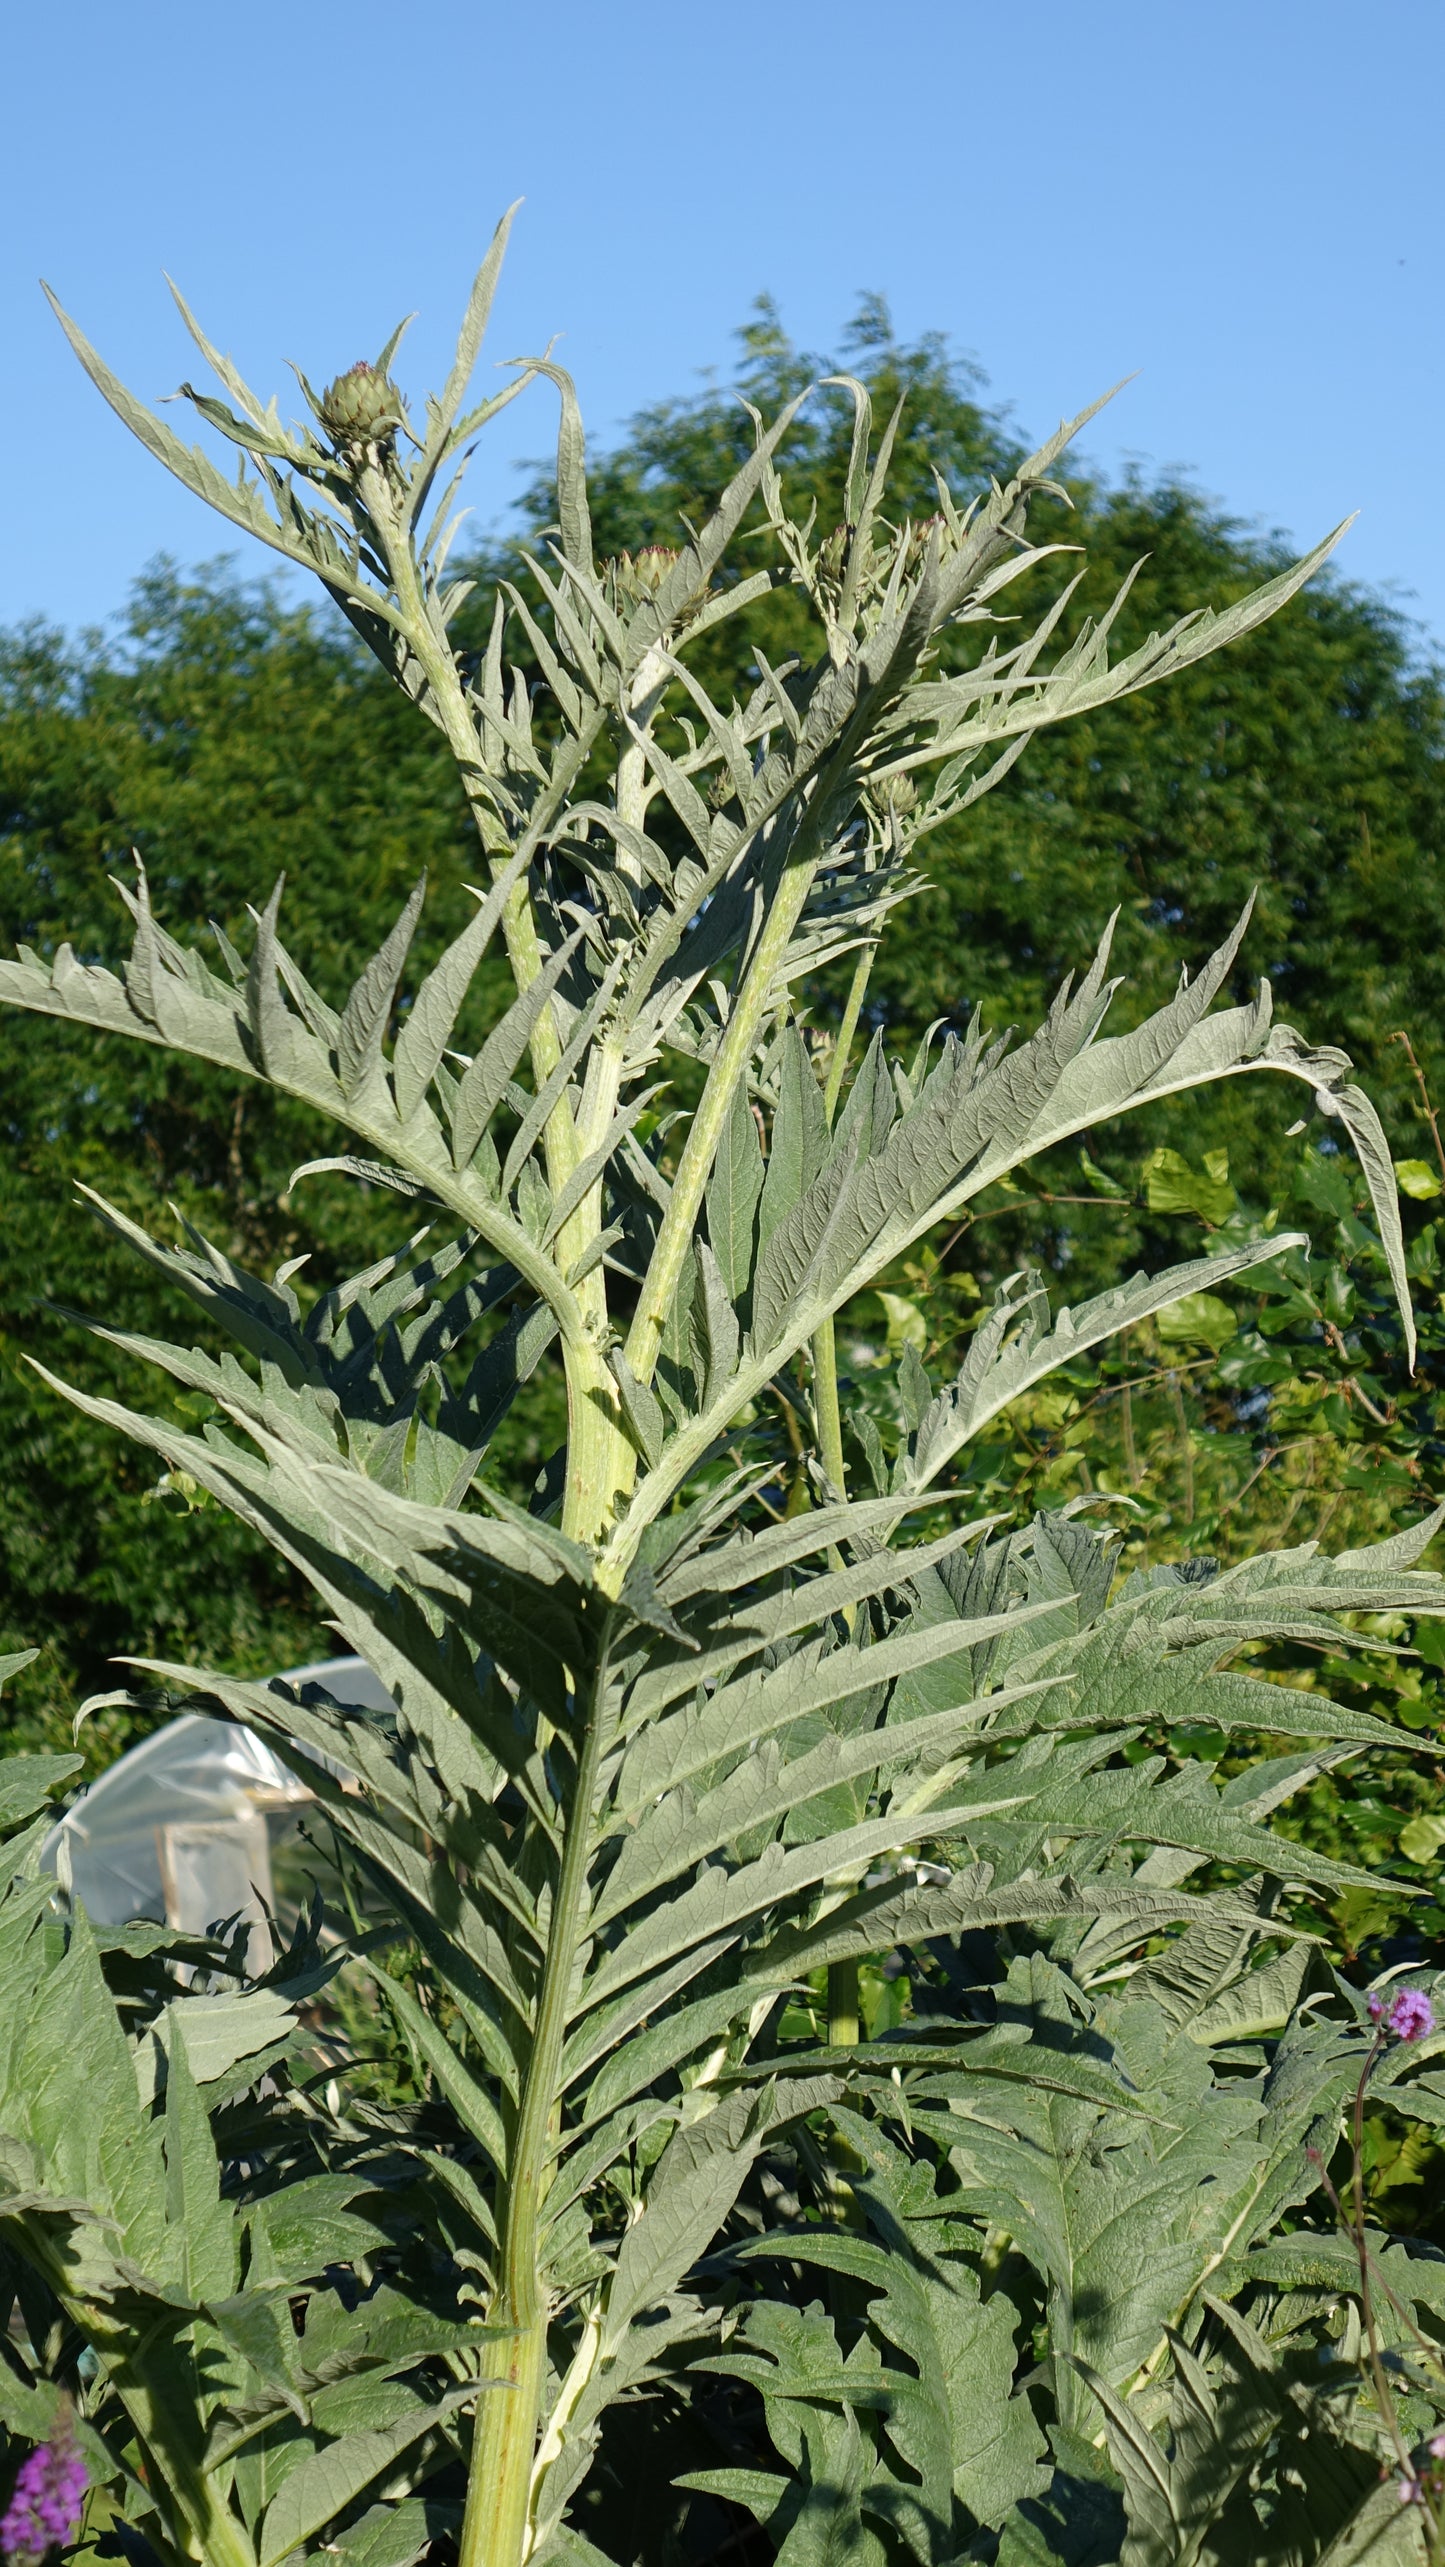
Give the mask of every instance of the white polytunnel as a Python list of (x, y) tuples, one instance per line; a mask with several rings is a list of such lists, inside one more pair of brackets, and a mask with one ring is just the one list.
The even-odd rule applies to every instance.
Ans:
[[(270, 1956), (266, 1919), (277, 1910), (272, 1853), (312, 1797), (259, 1736), (239, 1724), (184, 1713), (129, 1750), (83, 1791), (47, 1839), (40, 1861), (57, 1873), (65, 1848), (71, 1890), (95, 1922), (112, 1926), (145, 1919), (200, 1935), (222, 1919), (243, 1913), (252, 1920), (251, 1967), (264, 1967)], [(344, 1657), (286, 1670), (280, 1682), (321, 1684), (339, 1703), (370, 1710), (390, 1710), (392, 1700), (371, 1668), (360, 1658)]]

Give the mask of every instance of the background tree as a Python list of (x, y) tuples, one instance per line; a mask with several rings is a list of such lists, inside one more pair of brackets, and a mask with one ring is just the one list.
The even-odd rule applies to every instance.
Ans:
[[(278, 867), (338, 981), (372, 950), (423, 864), (437, 881), (424, 934), (439, 941), (465, 918), (461, 815), (430, 740), (340, 634), (215, 565), (187, 579), (164, 566), (142, 579), (116, 642), (29, 629), (8, 638), (0, 658), (0, 902), (6, 935), (48, 954), (67, 936), (81, 955), (101, 951), (113, 936), (114, 890), (138, 849), (186, 919), (242, 930), (259, 871)], [(0, 1262), (5, 1272), (0, 1395), (7, 1465), (0, 1550), (4, 1627), (47, 1625), (55, 1637), (17, 1687), (14, 1726), (59, 1725), (83, 1692), (106, 1684), (110, 1653), (139, 1643), (214, 1647), (240, 1667), (293, 1663), (324, 1641), (311, 1608), (277, 1562), (221, 1513), (164, 1486), (130, 1450), (54, 1402), (24, 1360), (64, 1342), (52, 1304), (106, 1306), (119, 1326), (155, 1327), (166, 1304), (159, 1287), (76, 1202), (75, 1184), (88, 1182), (141, 1222), (173, 1203), (241, 1255), (276, 1261), (307, 1252), (327, 1277), (364, 1258), (376, 1216), (354, 1190), (312, 1185), (285, 1196), (288, 1173), (307, 1155), (311, 1128), (268, 1095), (238, 1097), (201, 1065), (120, 1056), (88, 1037), (10, 1017), (0, 1030), (6, 1122), (0, 1189)], [(104, 1354), (75, 1337), (67, 1345), (94, 1387), (112, 1376)], [(107, 1761), (125, 1733), (107, 1714), (89, 1751)]]

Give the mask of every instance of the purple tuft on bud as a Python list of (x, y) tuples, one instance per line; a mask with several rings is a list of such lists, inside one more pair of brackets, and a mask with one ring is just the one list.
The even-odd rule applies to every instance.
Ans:
[(640, 547), (635, 554), (625, 551), (609, 565), (615, 585), (622, 596), (636, 602), (656, 596), (681, 557), (676, 549), (659, 544)]
[(33, 2449), (20, 2467), (8, 2507), (0, 2521), (0, 2551), (12, 2567), (38, 2567), (51, 2551), (73, 2543), (80, 2528), (84, 2496), (89, 2482), (86, 2466), (76, 2446), (73, 2418), (67, 2404), (61, 2408), (49, 2441)]
[(1367, 2012), (1372, 2022), (1379, 2023), (1385, 2011), (1385, 1998), (1377, 1991), (1372, 1991), (1367, 1998)]
[(1413, 2478), (1400, 2478), (1397, 2489), (1398, 2501), (1403, 2505), (1411, 2504), (1421, 2500), (1421, 2489), (1418, 2481)]

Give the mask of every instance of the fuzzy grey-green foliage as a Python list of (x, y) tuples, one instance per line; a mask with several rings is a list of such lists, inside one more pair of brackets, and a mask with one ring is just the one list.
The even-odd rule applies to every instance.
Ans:
[[(1321, 2014), (1329, 1974), (1299, 1951), (1283, 1969), (1252, 1966), (1241, 1938), (1214, 1920), (1193, 1924), (1162, 1963), (1114, 1986), (1036, 1956), (1016, 1963), (1000, 1991), (999, 2026), (871, 2091), (864, 2106), (830, 2108), (849, 2172), (850, 2222), (755, 2236), (733, 2248), (735, 2268), (800, 2271), (794, 2297), (743, 2300), (723, 2346), (699, 2365), (760, 2393), (779, 2467), (694, 2470), (682, 2483), (748, 2508), (793, 2567), (843, 2554), (871, 2564), (997, 2558), (1000, 2567), (1294, 2567), (1422, 2556), (1418, 2520), (1379, 2479), (1389, 2444), (1355, 2393), (1358, 2269), (1352, 2247), (1309, 2222), (1310, 2146), (1327, 2145), (1361, 2058), (1347, 2008)], [(1417, 2446), (1438, 2423), (1445, 2385), (1414, 2357), (1411, 2326), (1438, 2331), (1445, 2304), (1439, 2260), (1373, 2239), (1401, 2408)], [(1048, 2425), (1042, 2429), (1024, 2321), (1039, 2292), (1047, 2315)], [(990, 2087), (988, 2067), (1039, 2042), (1054, 2081)], [(811, 2297), (832, 2275), (856, 2286), (851, 2302)], [(1302, 2223), (1281, 2243), (1271, 2235), (1286, 2210)], [(1314, 1968), (1320, 1970), (1312, 2008), (1299, 2002)]]
[[(471, 924), (417, 987), (406, 976), (422, 888), (338, 1007), (280, 940), (281, 888), (213, 958), (166, 928), (141, 877), (125, 893), (135, 937), (112, 972), (64, 949), (0, 963), (0, 1000), (223, 1066), (313, 1108), (325, 1149), (300, 1176), (332, 1174), (408, 1198), (410, 1242), (308, 1305), (302, 1277), (249, 1275), (221, 1247), (150, 1241), (97, 1206), (188, 1298), (207, 1342), (109, 1334), (209, 1410), (197, 1431), (111, 1400), (80, 1400), (275, 1543), (396, 1706), (381, 1720), (311, 1690), (149, 1662), (150, 1674), (257, 1727), (310, 1786), (447, 2001), (443, 2023), (373, 1956), (384, 1999), (455, 2120), (442, 2184), (492, 2326), (442, 2405), (314, 2440), (316, 2403), (263, 2318), (284, 2207), (249, 2224), (224, 2202), (175, 2046), (163, 2105), (148, 2101), (114, 2024), (83, 1919), (56, 1960), (43, 1891), (27, 1873), (7, 1966), (16, 2004), (53, 1968), (109, 2060), (105, 2107), (82, 2138), (47, 2100), (65, 2069), (13, 2054), (0, 2213), (85, 2329), (151, 2463), (171, 2546), (265, 2567), (353, 2517), (368, 2485), (474, 2405), (464, 2567), (586, 2553), (567, 2517), (609, 2404), (685, 2358), (711, 2323), (695, 2277), (746, 2183), (788, 2127), (826, 2114), (861, 2147), (860, 2105), (901, 2066), (888, 2045), (800, 2053), (778, 2040), (780, 2014), (810, 1972), (984, 1930), (1038, 1946), (1013, 2032), (906, 2054), (917, 2130), (941, 2144), (959, 2176), (950, 2211), (961, 2244), (885, 2276), (883, 2336), (957, 2392), (882, 2383), (866, 2336), (781, 2446), (802, 2488), (784, 2554), (843, 2556), (853, 2510), (879, 2515), (876, 2452), (850, 2379), (889, 2399), (908, 2488), (881, 2554), (943, 2560), (969, 2525), (998, 2528), (1037, 2472), (1039, 2431), (1021, 2389), (989, 2432), (977, 2408), (1013, 2372), (968, 2220), (1016, 2236), (1045, 2293), (1057, 2427), (1065, 2435), (1096, 2413), (1087, 2362), (1113, 2394), (1306, 2190), (1305, 2135), (1337, 2106), (1344, 2042), (1295, 2010), (1278, 1884), (1306, 1893), (1367, 1878), (1289, 1842), (1266, 1823), (1331, 1755), (1369, 1748), (1380, 1726), (1230, 1666), (1242, 1647), (1285, 1635), (1340, 1645), (1341, 1617), (1445, 1611), (1409, 1542), (1332, 1562), (1306, 1550), (1215, 1577), (1161, 1573), (1112, 1598), (1109, 1538), (1062, 1518), (914, 1537), (970, 1434), (1053, 1365), (1167, 1302), (1268, 1262), (1280, 1235), (1136, 1281), (1053, 1320), (1032, 1280), (1006, 1287), (955, 1382), (935, 1392), (914, 1358), (913, 1438), (873, 1497), (837, 1487), (798, 1385), (834, 1311), (984, 1187), (1069, 1136), (1160, 1097), (1224, 1076), (1272, 1070), (1305, 1082), (1358, 1149), (1407, 1312), (1389, 1149), (1343, 1055), (1271, 1023), (1268, 998), (1220, 1007), (1245, 923), (1162, 1008), (1128, 1031), (1105, 1032), (1107, 946), (1017, 1046), (979, 1019), (905, 1063), (872, 1046), (832, 1120), (792, 994), (802, 978), (882, 933), (930, 830), (979, 795), (1038, 729), (1158, 681), (1276, 611), (1329, 547), (1219, 616), (1204, 612), (1110, 660), (1111, 614), (1050, 659), (1062, 598), (1024, 640), (1006, 639), (995, 601), (1054, 546), (1029, 534), (1030, 512), (1081, 419), (967, 516), (895, 528), (884, 513), (890, 431), (852, 386), (857, 425), (845, 525), (823, 533), (785, 515), (774, 460), (788, 422), (758, 423), (757, 447), (708, 521), (675, 557), (597, 564), (575, 395), (548, 360), (561, 397), (556, 540), (535, 567), (543, 619), (519, 593), (500, 604), (487, 653), (454, 655), (436, 484), (492, 407), (461, 415), (494, 275), (485, 267), (455, 371), (414, 434), (388, 374), (310, 395), (314, 425), (285, 429), (204, 341), (236, 408), (191, 396), (243, 453), (227, 482), (142, 411), (72, 329), (106, 398), (174, 472), (293, 560), (307, 562), (449, 742), (476, 822), (485, 883)], [(1208, 1999), (1288, 2030), (1259, 2088), (1214, 2083), (1161, 1993), (1094, 1996), (1099, 1974), (1184, 1926), (1229, 1950)], [(713, 704), (688, 662), (689, 645), (766, 586), (792, 582), (817, 615), (817, 661), (761, 669), (747, 703)], [(491, 1493), (487, 1445), (512, 1398), (556, 1344), (567, 1378), (570, 1432), (534, 1512)], [(263, 2505), (209, 2432), (216, 2395), (274, 2397), (307, 2444)], [(1188, 1720), (1299, 1741), (1267, 1788), (1137, 1753), (1143, 1733)], [(814, 1449), (809, 1510), (780, 1517), (762, 1405), (776, 1391)], [(504, 941), (517, 986), (472, 1057), (455, 1049), (460, 1010), (491, 940)], [(758, 2317), (752, 2363), (835, 2360), (812, 2320)], [(135, 2352), (156, 2311), (194, 2369), (156, 2388)], [(805, 2246), (867, 2289), (880, 2274), (862, 2237)], [(980, 648), (962, 671), (938, 673), (936, 638), (976, 627)], [(1228, 2006), (1261, 1935), (1284, 1942), (1243, 2006)], [(547, 680), (535, 701), (507, 659), (509, 622)], [(622, 2235), (592, 2215), (604, 2178), (628, 2210)], [(1093, 2049), (1065, 2037), (1080, 2008), (1097, 2008)], [(680, 1062), (696, 1102), (681, 1118), (666, 1100)]]

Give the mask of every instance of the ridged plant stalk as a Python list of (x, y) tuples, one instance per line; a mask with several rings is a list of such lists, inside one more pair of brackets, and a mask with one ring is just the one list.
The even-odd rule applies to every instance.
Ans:
[(589, 1867), (594, 1850), (593, 1815), (608, 1707), (609, 1617), (603, 1628), (572, 1785), (563, 1803), (560, 1858), (547, 1954), (538, 1997), (532, 2047), (522, 2087), (506, 2179), (498, 2199), (499, 2252), (497, 2280), (488, 2318), (503, 2333), (484, 2353), (483, 2377), (502, 2384), (480, 2400), (458, 2567), (514, 2567), (527, 2556), (535, 2532), (533, 2469), (543, 2417), (549, 2311), (540, 2247), (540, 2222), (555, 2150), (559, 2067), (589, 1900)]

